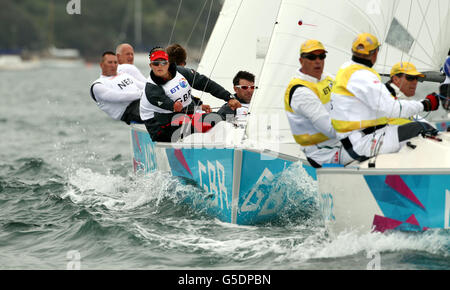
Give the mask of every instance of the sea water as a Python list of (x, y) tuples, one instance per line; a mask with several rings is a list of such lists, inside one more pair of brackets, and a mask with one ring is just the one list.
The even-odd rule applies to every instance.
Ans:
[(315, 194), (317, 186), (298, 166), (285, 173), (277, 187), (292, 192), (293, 199), (297, 188), (307, 188), (309, 193), (300, 200), (293, 200), (291, 208), (279, 220), (255, 226), (240, 226), (222, 222), (205, 214), (202, 210), (194, 210), (181, 202), (184, 195), (201, 190), (193, 185), (185, 184), (164, 172), (154, 172), (147, 175), (137, 175), (132, 172), (130, 131), (126, 124), (111, 119), (97, 107), (89, 95), (90, 84), (101, 73), (98, 66), (67, 68), (41, 68), (25, 71), (0, 71), (0, 269), (235, 269), (286, 270), (301, 269), (450, 269), (450, 233), (443, 230), (430, 230), (423, 233), (374, 233), (361, 235), (349, 231), (333, 238), (328, 235), (318, 210)]

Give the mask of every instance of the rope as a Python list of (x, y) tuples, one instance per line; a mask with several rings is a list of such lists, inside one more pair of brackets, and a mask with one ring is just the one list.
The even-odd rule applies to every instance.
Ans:
[[(411, 13), (412, 7), (412, 0), (410, 0), (410, 7), (408, 15), (407, 25), (406, 30), (408, 30), (409, 26)], [(401, 50), (402, 51), (401, 56), (401, 62), (403, 62), (403, 58), (404, 52), (405, 51)]]
[[(208, 76), (208, 78), (209, 80), (215, 67), (217, 65), (218, 59), (219, 58), (226, 43), (231, 30), (234, 24), (238, 13), (240, 9), (243, 2), (243, 0), (241, 0), (238, 8), (235, 14), (232, 22), (227, 32), (225, 39), (222, 44), (220, 48), (219, 52), (216, 58), (214, 63)], [(212, 4), (213, 0), (212, 0), (209, 13), (208, 15), (207, 26), (209, 21), (209, 16), (211, 12), (212, 8)], [(204, 91), (203, 89), (199, 97), (201, 99), (204, 93)], [(203, 38), (207, 37), (206, 36), (206, 33), (207, 29), (205, 27), (205, 30)], [(208, 81), (205, 85), (204, 89), (205, 89), (208, 84)], [(203, 45), (203, 41), (204, 39), (202, 41), (202, 47)]]
[(196, 20), (190, 33), (185, 43), (186, 48), (187, 47), (190, 40), (197, 25), (199, 21), (205, 7), (208, 1), (209, 0), (205, 0), (205, 1)]
[(171, 43), (174, 32), (176, 25), (178, 17), (183, 0), (180, 0), (180, 1), (177, 11), (174, 23), (172, 29), (169, 39), (167, 46)]

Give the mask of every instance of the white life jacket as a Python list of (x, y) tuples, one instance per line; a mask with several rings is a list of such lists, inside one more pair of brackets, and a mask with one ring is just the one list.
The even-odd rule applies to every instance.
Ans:
[(114, 119), (120, 120), (123, 114), (130, 103), (135, 100), (140, 98), (136, 97), (127, 101), (115, 102), (103, 99), (101, 95), (94, 95), (93, 88), (95, 84), (101, 84), (112, 90), (113, 90), (119, 93), (124, 92), (136, 92), (136, 96), (140, 96), (142, 90), (138, 88), (134, 82), (134, 78), (126, 73), (119, 73), (114, 76), (105, 76), (101, 75), (91, 86), (91, 96), (97, 104), (99, 108), (105, 112)]
[[(177, 72), (174, 78), (169, 81), (163, 85), (159, 85), (164, 91), (166, 96), (175, 102), (180, 101), (184, 108), (189, 105), (192, 101), (191, 94), (192, 89), (190, 85), (186, 79), (181, 73)], [(142, 97), (140, 105), (140, 113), (142, 120), (147, 120), (153, 118), (155, 112), (162, 113), (172, 113), (173, 111), (163, 109), (154, 105), (150, 103), (146, 97)], [(154, 81), (149, 77), (148, 82), (154, 85), (156, 85)]]

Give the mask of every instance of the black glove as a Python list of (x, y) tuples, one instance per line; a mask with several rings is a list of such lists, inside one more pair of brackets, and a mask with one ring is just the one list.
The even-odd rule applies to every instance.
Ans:
[(426, 96), (426, 97), (423, 101), (422, 99), (422, 103), (424, 107), (424, 111), (434, 111), (438, 109), (439, 107), (439, 96), (433, 92), (433, 93), (430, 94)]

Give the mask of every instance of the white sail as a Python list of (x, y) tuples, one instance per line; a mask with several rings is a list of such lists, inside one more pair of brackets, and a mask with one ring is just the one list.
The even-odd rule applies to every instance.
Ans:
[(247, 127), (247, 137), (259, 144), (282, 143), (294, 143), (285, 114), (283, 97), (287, 85), (299, 66), (299, 50), (301, 43), (308, 39), (319, 39), (325, 46), (328, 52), (324, 70), (334, 75), (343, 63), (351, 58), (351, 44), (358, 33), (368, 32), (376, 35), (382, 44), (377, 63), (374, 68), (381, 73), (388, 73), (393, 65), (401, 60), (413, 62), (420, 71), (438, 71), (444, 60), (450, 45), (450, 9), (450, 0), (430, 0), (426, 1), (406, 0), (352, 0), (282, 0), (277, 17), (277, 24), (274, 29), (259, 81), (259, 87), (252, 99), (250, 110), (251, 114)]
[[(221, 85), (234, 94), (232, 80), (239, 70), (244, 70), (253, 73), (258, 79), (268, 46), (275, 21), (279, 5), (282, 0), (226, 0), (224, 3), (197, 70)], [(194, 90), (193, 94), (203, 100), (203, 102), (209, 104), (213, 107), (220, 107), (224, 102), (205, 93)]]

